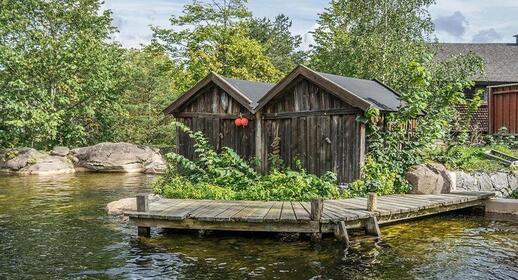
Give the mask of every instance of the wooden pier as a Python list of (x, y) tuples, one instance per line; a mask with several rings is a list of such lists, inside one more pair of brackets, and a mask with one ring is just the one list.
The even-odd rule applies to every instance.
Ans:
[(138, 226), (139, 235), (150, 235), (150, 227), (184, 229), (271, 232), (310, 233), (314, 239), (320, 238), (323, 233), (333, 233), (340, 239), (348, 242), (347, 229), (364, 228), (368, 235), (380, 236), (379, 224), (390, 223), (465, 208), (483, 205), (488, 198), (492, 197), (494, 193), (478, 192), (456, 192), (451, 194), (429, 195), (404, 194), (377, 197), (373, 193), (367, 198), (358, 198), (338, 200), (316, 200), (309, 202), (269, 201), (231, 201), (207, 200), (163, 199), (149, 203), (146, 195), (137, 195), (137, 211), (124, 213)]

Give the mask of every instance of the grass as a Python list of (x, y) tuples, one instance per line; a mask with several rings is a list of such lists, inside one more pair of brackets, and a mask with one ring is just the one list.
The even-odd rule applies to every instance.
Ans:
[(484, 154), (492, 149), (511, 155), (518, 157), (518, 150), (510, 149), (504, 146), (496, 145), (492, 146), (477, 147), (463, 146), (454, 146), (446, 150), (434, 151), (432, 155), (432, 159), (440, 162), (446, 165), (446, 168), (470, 172), (479, 171), (489, 172), (502, 171), (508, 171), (511, 169), (507, 165), (499, 161), (487, 158)]

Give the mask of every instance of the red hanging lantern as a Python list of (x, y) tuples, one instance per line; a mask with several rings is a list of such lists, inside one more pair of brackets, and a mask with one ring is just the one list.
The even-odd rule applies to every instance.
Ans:
[(241, 118), (241, 124), (244, 128), (245, 127), (249, 124), (249, 120), (246, 118)]
[(243, 118), (242, 114), (240, 112), (239, 115), (235, 120), (234, 122), (236, 126), (237, 127), (241, 127), (241, 126), (245, 127), (249, 124), (249, 120), (247, 118)]
[(242, 120), (242, 118), (238, 117), (237, 119), (236, 117), (234, 124), (235, 122), (236, 127), (241, 127), (243, 125)]

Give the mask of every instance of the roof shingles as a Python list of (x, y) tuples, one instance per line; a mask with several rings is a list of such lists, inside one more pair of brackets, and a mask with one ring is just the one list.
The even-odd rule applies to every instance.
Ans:
[(222, 77), (225, 81), (235, 88), (241, 93), (248, 98), (251, 102), (250, 107), (254, 110), (258, 104), (259, 99), (261, 99), (272, 87), (273, 89), (274, 84), (261, 82), (250, 81), (231, 78)]
[(477, 44), (465, 43), (437, 43), (439, 44), (434, 44), (437, 49), (436, 59), (439, 61), (445, 60), (455, 55), (464, 54), (471, 52), (475, 53), (483, 59), (485, 63), (485, 72), (481, 75), (472, 78), (478, 82), (518, 82), (518, 44), (490, 43)]
[(335, 83), (346, 90), (368, 102), (373, 106), (382, 111), (398, 111), (401, 104), (399, 97), (396, 93), (380, 83), (380, 82), (373, 80), (367, 80), (347, 77), (324, 73), (317, 73)]

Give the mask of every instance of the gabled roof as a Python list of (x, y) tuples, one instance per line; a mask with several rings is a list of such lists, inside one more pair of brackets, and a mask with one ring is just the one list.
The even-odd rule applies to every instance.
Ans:
[(211, 71), (207, 76), (169, 105), (163, 112), (170, 115), (172, 113), (190, 100), (190, 99), (211, 82), (221, 88), (238, 102), (251, 112), (254, 112), (256, 106), (259, 99), (263, 97), (274, 85), (273, 84), (242, 80), (222, 77)]
[(223, 77), (223, 79), (227, 81), (232, 86), (237, 89), (251, 101), (251, 109), (255, 109), (258, 104), (258, 102), (270, 89), (274, 87), (274, 84), (261, 82), (243, 80), (231, 78), (227, 78)]
[(271, 89), (264, 97), (259, 100), (259, 104), (255, 110), (259, 110), (274, 97), (291, 84), (297, 77), (301, 75), (316, 84), (327, 90), (331, 93), (349, 104), (365, 111), (371, 107), (373, 107), (381, 111), (398, 111), (402, 103), (399, 98), (399, 94), (382, 83), (376, 80), (368, 80), (345, 77), (326, 73), (322, 73), (314, 71), (300, 64), (289, 74)]
[(471, 52), (481, 57), (485, 63), (485, 73), (471, 78), (479, 82), (518, 82), (518, 44), (494, 43), (484, 43), (480, 44), (472, 43), (438, 43), (433, 45), (436, 47), (437, 54), (435, 58), (438, 61), (443, 61), (455, 55), (464, 54)]

